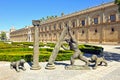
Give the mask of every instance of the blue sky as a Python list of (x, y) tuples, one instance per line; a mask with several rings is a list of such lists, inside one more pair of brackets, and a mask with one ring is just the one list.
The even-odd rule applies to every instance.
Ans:
[(83, 10), (89, 7), (93, 7), (94, 6), (99, 5), (103, 2), (110, 2), (114, 0), (0, 0), (0, 31), (2, 30), (6, 31), (10, 31), (8, 30), (13, 26), (17, 29), (19, 29), (29, 25), (32, 25), (32, 20), (40, 19), (40, 18), (48, 16), (56, 15), (60, 16), (63, 11), (65, 15), (68, 14), (73, 13), (77, 11)]

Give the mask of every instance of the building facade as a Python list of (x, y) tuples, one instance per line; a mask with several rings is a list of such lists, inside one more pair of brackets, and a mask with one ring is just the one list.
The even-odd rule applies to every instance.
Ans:
[[(119, 44), (120, 42), (120, 13), (118, 11), (118, 6), (111, 2), (112, 3), (108, 3), (97, 6), (90, 8), (77, 12), (59, 17), (52, 19), (41, 22), (39, 28), (39, 38), (40, 42), (56, 42), (59, 38), (64, 27), (68, 26), (72, 28), (71, 29), (72, 33), (77, 40), (78, 42), (83, 43), (89, 43), (112, 44)], [(10, 34), (10, 37), (11, 41), (33, 41), (34, 39), (34, 27), (29, 27), (21, 29), (14, 31), (13, 30)]]

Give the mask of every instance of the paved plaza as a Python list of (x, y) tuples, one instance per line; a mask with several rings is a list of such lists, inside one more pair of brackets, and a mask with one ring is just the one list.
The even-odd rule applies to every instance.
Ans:
[[(100, 46), (104, 47), (104, 49), (105, 57), (108, 63), (108, 66), (107, 67), (103, 66), (99, 66), (96, 70), (93, 70), (91, 67), (91, 70), (65, 70), (65, 66), (71, 63), (68, 61), (56, 61), (55, 63), (56, 65), (56, 69), (54, 70), (49, 70), (45, 69), (45, 65), (46, 67), (47, 62), (41, 62), (39, 63), (41, 67), (41, 69), (39, 70), (30, 70), (30, 66), (31, 67), (28, 63), (25, 63), (25, 67), (28, 69), (26, 71), (22, 71), (22, 69), (20, 72), (16, 72), (14, 69), (10, 69), (10, 62), (5, 62), (1, 61), (0, 64), (0, 80), (120, 80), (120, 46), (116, 45), (97, 45)], [(75, 64), (78, 65), (83, 65), (84, 63), (82, 61), (78, 60), (76, 60)], [(88, 58), (89, 60), (89, 57)]]

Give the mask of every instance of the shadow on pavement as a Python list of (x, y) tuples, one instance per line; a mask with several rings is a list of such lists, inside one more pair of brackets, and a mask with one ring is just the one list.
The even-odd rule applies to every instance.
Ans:
[(115, 47), (115, 49), (120, 49), (120, 47)]
[[(104, 58), (108, 61), (116, 61), (120, 62), (120, 53), (114, 53), (105, 51), (103, 52)], [(84, 56), (88, 58), (89, 58), (93, 55), (95, 55), (90, 53), (85, 53)], [(98, 54), (97, 54), (98, 57), (102, 56)]]
[(88, 58), (89, 58), (93, 55), (95, 54), (88, 53), (84, 53), (84, 55), (82, 56), (84, 56)]
[(105, 51), (104, 54), (105, 59), (109, 61), (116, 61), (120, 62), (120, 54), (118, 53), (113, 53)]
[(31, 68), (33, 64), (32, 62), (26, 62), (28, 63)]
[(61, 65), (68, 66), (70, 64), (58, 62), (53, 63), (56, 65)]

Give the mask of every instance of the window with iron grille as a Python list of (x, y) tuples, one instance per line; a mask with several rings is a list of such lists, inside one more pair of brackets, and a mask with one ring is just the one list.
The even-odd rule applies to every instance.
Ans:
[(111, 22), (115, 22), (116, 21), (116, 17), (114, 13), (113, 15), (110, 15), (110, 20)]
[(98, 24), (98, 18), (94, 18), (94, 24)]
[(85, 26), (85, 20), (82, 20), (81, 22), (82, 26)]

